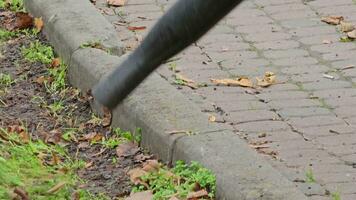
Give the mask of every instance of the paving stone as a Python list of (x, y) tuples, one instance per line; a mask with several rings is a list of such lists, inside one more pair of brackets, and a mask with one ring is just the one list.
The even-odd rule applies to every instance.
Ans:
[(318, 116), (304, 117), (296, 118), (298, 117), (293, 118), (289, 118), (288, 121), (292, 126), (299, 127), (312, 127), (319, 126), (328, 125), (345, 124), (344, 120), (343, 120), (332, 115), (327, 115), (329, 116)]

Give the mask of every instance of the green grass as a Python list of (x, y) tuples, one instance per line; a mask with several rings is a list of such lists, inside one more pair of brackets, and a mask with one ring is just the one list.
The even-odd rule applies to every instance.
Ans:
[(101, 144), (105, 147), (108, 148), (113, 149), (117, 147), (121, 144), (127, 142), (131, 142), (140, 143), (141, 139), (141, 129), (137, 129), (135, 134), (134, 134), (129, 131), (124, 131), (119, 128), (115, 128), (111, 131), (113, 132), (113, 136), (107, 139), (103, 139), (100, 143)]
[(15, 12), (25, 11), (24, 6), (23, 0), (10, 0), (8, 1), (4, 0), (0, 0), (0, 8), (5, 9), (9, 9)]
[(153, 191), (154, 195), (154, 200), (168, 200), (172, 196), (176, 195), (180, 198), (186, 198), (188, 194), (194, 190), (198, 184), (201, 188), (205, 188), (209, 193), (209, 198), (214, 198), (216, 190), (216, 180), (215, 176), (211, 171), (207, 169), (202, 167), (198, 162), (192, 162), (189, 166), (182, 161), (177, 161), (175, 167), (170, 170), (166, 168), (162, 168), (156, 172), (152, 172), (140, 178), (150, 185), (146, 189), (143, 185), (135, 186), (132, 192), (136, 192), (145, 190), (149, 190)]
[(306, 175), (306, 182), (309, 183), (315, 183), (316, 181), (315, 177), (314, 176), (313, 172), (311, 169), (307, 171), (305, 175)]
[[(42, 200), (71, 199), (71, 195), (76, 191), (81, 200), (93, 199), (100, 200), (105, 199), (103, 196), (99, 197), (95, 197), (88, 192), (77, 188), (77, 185), (82, 184), (82, 181), (77, 177), (75, 173), (77, 169), (81, 169), (85, 166), (85, 162), (81, 160), (72, 160), (68, 155), (65, 149), (57, 145), (48, 145), (41, 141), (30, 141), (26, 143), (22, 141), (18, 133), (8, 131), (0, 127), (1, 138), (8, 138), (5, 140), (0, 138), (0, 199), (11, 199), (13, 188), (20, 188), (28, 193), (30, 199)], [(66, 183), (58, 191), (51, 193), (47, 192), (60, 183)], [(54, 153), (60, 158), (60, 162), (54, 164), (52, 161)]]
[(3, 73), (0, 73), (0, 86), (3, 87), (8, 87), (15, 83), (16, 81), (11, 78), (11, 75)]
[(14, 37), (17, 37), (18, 36), (18, 32), (14, 31), (10, 31), (3, 29), (0, 28), (0, 41), (6, 41)]
[(332, 200), (341, 200), (341, 196), (339, 192), (335, 192), (331, 194)]
[(27, 60), (33, 62), (39, 62), (45, 64), (50, 64), (54, 58), (54, 53), (52, 47), (43, 44), (39, 41), (37, 40), (35, 41), (30, 43), (29, 47), (23, 47), (22, 50), (22, 54), (25, 58)]

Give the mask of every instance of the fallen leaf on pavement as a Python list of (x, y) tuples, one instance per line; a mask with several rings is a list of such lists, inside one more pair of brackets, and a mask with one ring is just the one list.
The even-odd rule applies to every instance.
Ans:
[(127, 26), (128, 30), (133, 31), (141, 30), (145, 30), (146, 28), (146, 26), (128, 26), (128, 28)]
[(138, 146), (136, 145), (132, 142), (128, 142), (126, 143), (120, 144), (116, 149), (116, 153), (118, 157), (123, 157), (134, 156), (139, 150)]
[(344, 32), (349, 32), (354, 30), (355, 28), (353, 24), (351, 23), (346, 22), (342, 21), (340, 23), (341, 27), (341, 31)]
[(131, 196), (124, 199), (126, 200), (152, 200), (153, 198), (153, 193), (150, 191), (145, 191), (141, 192), (133, 193), (130, 195)]
[(210, 123), (211, 122), (215, 122), (216, 121), (216, 117), (212, 115), (210, 115), (208, 119)]
[(348, 38), (352, 39), (356, 39), (356, 30), (354, 30), (352, 31), (347, 33)]
[(218, 85), (237, 86), (248, 87), (253, 87), (253, 83), (252, 82), (249, 78), (245, 77), (239, 77), (241, 78), (233, 79), (211, 79), (211, 82)]
[(107, 0), (107, 4), (111, 6), (124, 6), (125, 4), (125, 0)]
[(272, 72), (266, 72), (263, 78), (262, 79), (257, 77), (256, 76), (257, 81), (257, 85), (263, 87), (267, 87), (273, 84), (275, 84), (276, 80), (276, 75)]
[(344, 20), (343, 16), (329, 16), (325, 17), (322, 17), (321, 21), (322, 21), (329, 24), (336, 25), (340, 24), (340, 22)]
[(201, 198), (208, 196), (208, 192), (205, 190), (199, 190), (201, 191), (192, 192), (188, 194), (187, 199), (189, 200), (193, 200)]
[(140, 185), (139, 184), (143, 185), (148, 188), (149, 187), (147, 183), (143, 181), (142, 181), (141, 177), (148, 174), (149, 173), (140, 168), (135, 168), (131, 170), (128, 173), (129, 176), (132, 183), (136, 185)]
[(33, 23), (37, 30), (40, 31), (41, 31), (44, 25), (44, 23), (42, 19), (42, 17), (38, 18), (34, 18), (34, 22)]

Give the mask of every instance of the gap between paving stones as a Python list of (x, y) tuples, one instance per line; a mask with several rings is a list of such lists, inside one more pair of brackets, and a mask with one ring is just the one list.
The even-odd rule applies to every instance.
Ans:
[[(143, 129), (142, 145), (160, 156), (161, 160), (171, 162), (179, 159), (190, 161), (195, 160), (214, 171), (217, 176), (218, 191), (217, 199), (235, 200), (240, 199), (253, 200), (257, 199), (266, 200), (302, 200), (306, 198), (302, 192), (297, 190), (295, 186), (272, 167), (233, 132), (230, 127), (220, 124), (214, 124), (209, 122), (206, 114), (200, 112), (199, 108), (178, 92), (167, 82), (157, 74), (155, 72), (119, 106), (113, 112), (113, 126), (118, 126), (132, 131), (139, 127)], [(37, 17), (43, 17), (45, 24), (44, 30), (56, 51), (69, 66), (68, 73), (70, 83), (84, 91), (91, 89), (99, 80), (103, 76), (124, 60), (124, 49), (118, 38), (112, 25), (86, 0), (25, 0), (25, 4), (28, 11)], [(115, 55), (110, 55), (102, 50), (91, 48), (81, 48), (82, 44), (90, 42), (98, 42)], [(193, 135), (167, 133), (178, 130), (190, 131)], [(98, 110), (99, 106), (94, 103), (93, 108)]]

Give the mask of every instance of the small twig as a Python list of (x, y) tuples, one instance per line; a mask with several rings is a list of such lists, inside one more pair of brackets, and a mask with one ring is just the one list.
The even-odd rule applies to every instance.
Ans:
[(64, 185), (65, 187), (66, 182), (61, 182), (59, 183), (53, 187), (49, 190), (47, 192), (48, 194), (52, 194), (56, 192), (62, 188)]

